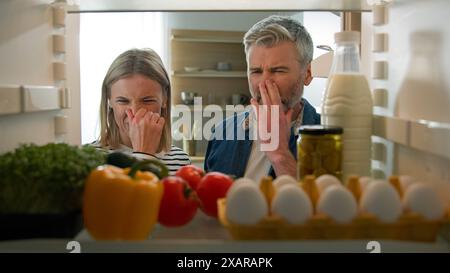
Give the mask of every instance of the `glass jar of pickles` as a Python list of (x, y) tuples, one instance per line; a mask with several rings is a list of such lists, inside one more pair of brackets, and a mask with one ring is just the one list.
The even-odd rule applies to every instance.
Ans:
[(341, 179), (342, 144), (341, 136), (344, 130), (340, 127), (320, 125), (305, 125), (298, 128), (299, 137), (297, 141), (297, 171), (298, 179), (302, 180), (305, 175), (313, 175), (317, 177), (323, 174), (330, 174), (335, 176), (339, 179)]

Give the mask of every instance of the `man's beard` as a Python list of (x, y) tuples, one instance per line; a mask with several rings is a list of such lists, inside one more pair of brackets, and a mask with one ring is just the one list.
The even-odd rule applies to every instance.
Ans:
[[(303, 88), (300, 83), (303, 81), (299, 81), (295, 83), (289, 88), (290, 92), (290, 97), (291, 99), (285, 97), (281, 97), (281, 106), (283, 110), (285, 113), (290, 109), (291, 109), (297, 105), (301, 100), (301, 99), (303, 92)], [(255, 96), (253, 96), (260, 105), (262, 104), (262, 98), (260, 93), (259, 89), (257, 93), (253, 92), (250, 93), (255, 94)]]

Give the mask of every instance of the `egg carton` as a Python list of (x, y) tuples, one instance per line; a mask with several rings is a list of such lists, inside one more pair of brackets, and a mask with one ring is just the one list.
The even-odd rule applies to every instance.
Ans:
[(375, 216), (366, 213), (358, 215), (351, 223), (345, 224), (341, 224), (337, 223), (327, 216), (322, 214), (316, 214), (303, 224), (290, 224), (280, 217), (273, 215), (268, 215), (256, 225), (240, 225), (229, 222), (226, 216), (226, 199), (218, 199), (218, 214), (220, 222), (229, 232), (233, 239), (240, 240), (320, 240), (377, 239), (400, 240), (411, 241), (430, 242), (435, 241), (439, 232), (444, 225), (448, 227), (450, 224), (450, 210), (447, 211), (445, 217), (440, 220), (430, 221), (415, 213), (403, 213), (395, 223), (384, 223), (379, 221)]

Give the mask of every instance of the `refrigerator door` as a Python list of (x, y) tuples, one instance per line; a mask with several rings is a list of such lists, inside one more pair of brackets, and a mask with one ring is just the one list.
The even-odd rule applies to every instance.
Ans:
[(450, 26), (446, 23), (450, 6), (450, 2), (442, 0), (426, 1), (414, 1), (398, 0), (384, 6), (377, 6), (372, 13), (362, 14), (362, 30), (363, 36), (362, 57), (366, 75), (370, 75), (375, 106), (374, 133), (377, 137), (373, 137), (376, 146), (381, 147), (386, 151), (386, 156), (372, 163), (379, 177), (386, 177), (392, 174), (410, 175), (423, 182), (430, 183), (438, 188), (441, 198), (450, 204), (450, 81), (446, 74), (450, 67), (449, 49), (450, 45)]
[[(0, 112), (0, 153), (12, 150), (20, 143), (29, 143), (44, 144), (50, 142), (67, 142), (73, 144), (80, 144), (81, 140), (80, 125), (79, 80), (79, 15), (75, 14), (67, 17), (65, 9), (63, 12), (51, 5), (51, 1), (34, 0), (32, 1), (0, 1), (0, 58), (1, 62), (0, 71), (0, 104), (3, 108)], [(68, 130), (61, 130), (61, 120), (64, 120), (64, 127)]]

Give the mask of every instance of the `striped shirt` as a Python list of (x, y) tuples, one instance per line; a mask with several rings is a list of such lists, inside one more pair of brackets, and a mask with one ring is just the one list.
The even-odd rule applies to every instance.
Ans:
[(176, 171), (183, 166), (191, 164), (191, 161), (186, 153), (181, 149), (173, 145), (171, 146), (171, 150), (168, 152), (161, 152), (153, 155), (141, 152), (135, 152), (129, 147), (121, 144), (121, 145), (118, 149), (114, 149), (107, 147), (101, 147), (98, 142), (94, 142), (90, 144), (100, 150), (110, 152), (108, 153), (115, 152), (121, 152), (132, 156), (138, 159), (157, 159), (166, 165), (169, 170), (169, 175), (175, 175)]

